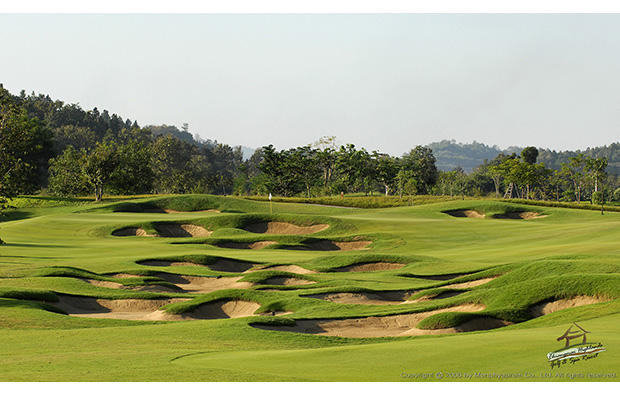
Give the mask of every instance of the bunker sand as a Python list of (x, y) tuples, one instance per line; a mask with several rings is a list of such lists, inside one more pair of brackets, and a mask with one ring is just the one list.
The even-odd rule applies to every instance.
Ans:
[(129, 236), (152, 237), (159, 237), (159, 235), (153, 234), (147, 234), (147, 233), (144, 229), (136, 227), (129, 227), (131, 228), (126, 228), (117, 230), (112, 232), (113, 237), (114, 236), (118, 236), (123, 237)]
[(552, 302), (546, 302), (537, 304), (530, 307), (530, 311), (534, 317), (538, 317), (569, 308), (605, 302), (609, 301), (612, 299), (600, 297), (583, 296), (579, 296), (574, 298), (557, 300)]
[(274, 276), (266, 280), (265, 283), (271, 285), (277, 285), (292, 286), (305, 285), (314, 284), (317, 282), (304, 279), (295, 278), (295, 277), (278, 276)]
[(261, 305), (253, 302), (230, 300), (222, 300), (206, 303), (199, 306), (193, 311), (181, 314), (169, 314), (160, 308), (171, 303), (187, 301), (192, 299), (159, 299), (155, 300), (133, 299), (111, 300), (69, 296), (61, 296), (60, 301), (51, 304), (62, 309), (70, 315), (78, 317), (153, 321), (173, 321), (233, 318), (252, 316)]
[[(261, 329), (313, 334), (325, 336), (350, 337), (354, 338), (365, 337), (393, 337), (421, 335), (426, 333), (418, 333), (416, 326), (424, 319), (433, 315), (445, 312), (475, 312), (483, 310), (485, 306), (474, 304), (466, 304), (427, 312), (389, 316), (346, 319), (300, 320), (296, 321), (296, 326), (274, 326), (258, 324), (252, 324), (253, 327)], [(451, 328), (455, 333), (469, 328)], [(440, 334), (435, 331), (430, 331), (434, 334)]]
[(171, 224), (169, 225), (161, 225), (157, 227), (161, 237), (206, 237), (210, 236), (214, 232), (208, 231), (204, 228), (200, 226), (188, 224)]
[(247, 226), (244, 230), (254, 233), (282, 235), (302, 235), (316, 233), (329, 228), (329, 224), (320, 224), (309, 226), (298, 226), (290, 223), (282, 222), (261, 222)]
[(395, 291), (381, 291), (383, 292), (372, 293), (368, 292), (364, 293), (348, 293), (344, 292), (340, 293), (328, 293), (308, 295), (299, 295), (302, 297), (318, 299), (341, 304), (353, 304), (376, 305), (390, 305), (397, 304), (412, 303), (413, 301), (406, 300), (413, 295), (413, 292)]
[(243, 277), (219, 277), (221, 278), (211, 277), (191, 276), (165, 273), (161, 273), (156, 276), (177, 286), (187, 293), (208, 293), (220, 290), (229, 289), (249, 289), (254, 283), (246, 282), (238, 282)]
[(472, 281), (454, 284), (451, 284), (440, 287), (440, 288), (455, 289), (459, 289), (470, 288), (485, 284), (495, 279), (500, 276), (494, 276), (496, 277), (491, 277), (478, 280), (474, 280)]
[(292, 273), (299, 274), (312, 274), (317, 272), (307, 269), (306, 269), (296, 265), (275, 265), (277, 266), (262, 267), (258, 269), (251, 269), (248, 271), (261, 270), (259, 271), (266, 270), (279, 271)]
[(150, 285), (130, 286), (124, 285), (116, 282), (106, 281), (93, 280), (89, 279), (84, 279), (84, 281), (94, 286), (107, 288), (118, 289), (124, 289), (137, 291), (154, 292), (178, 292), (174, 288), (168, 287), (164, 285), (154, 284)]
[(250, 243), (236, 242), (229, 242), (216, 245), (221, 248), (240, 249), (244, 249), (259, 250), (265, 247), (271, 245), (278, 243), (275, 241), (261, 241), (257, 242)]
[(546, 215), (541, 215), (541, 213), (535, 212), (509, 212), (511, 213), (499, 214), (498, 214), (492, 217), (494, 218), (499, 219), (524, 219), (526, 220), (542, 218), (546, 217)]
[(81, 297), (61, 295), (59, 301), (51, 304), (62, 309), (71, 316), (82, 317), (133, 320), (159, 320), (159, 314), (154, 314), (162, 307), (171, 303), (180, 302), (190, 300), (181, 298), (175, 299), (123, 299), (117, 300), (99, 299), (88, 297)]
[(463, 218), (485, 218), (486, 214), (473, 210), (453, 210), (449, 211), (445, 211), (444, 213), (454, 217)]
[(179, 225), (177, 224), (171, 224), (169, 225), (161, 225), (157, 227), (160, 234), (148, 234), (144, 229), (137, 227), (132, 227), (116, 230), (112, 232), (112, 236), (122, 236), (120, 237), (129, 236), (152, 237), (209, 237), (213, 232), (207, 230), (202, 227), (196, 225), (184, 224)]
[(192, 311), (181, 315), (182, 319), (219, 319), (232, 318), (247, 317), (255, 315), (256, 310), (260, 308), (260, 304), (254, 302), (235, 300), (219, 300), (214, 302), (204, 303)]
[(347, 251), (362, 250), (367, 248), (372, 242), (367, 240), (349, 241), (340, 242), (336, 241), (326, 240), (322, 240), (320, 241), (314, 242), (303, 244), (305, 245), (288, 247), (288, 249), (297, 250), (327, 251)]

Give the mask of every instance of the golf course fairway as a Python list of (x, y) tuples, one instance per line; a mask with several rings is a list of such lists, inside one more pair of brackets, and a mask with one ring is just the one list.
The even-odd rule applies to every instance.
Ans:
[(546, 206), (501, 200), (453, 200), (403, 207), (367, 209), (295, 203), (273, 203), (207, 195), (180, 195), (109, 199), (100, 204), (84, 200), (37, 197), (19, 197), (0, 223), (0, 350), (0, 381), (136, 381), (140, 382), (271, 381), (351, 381), (480, 382), (489, 381), (582, 382), (619, 381), (620, 362), (620, 213)]

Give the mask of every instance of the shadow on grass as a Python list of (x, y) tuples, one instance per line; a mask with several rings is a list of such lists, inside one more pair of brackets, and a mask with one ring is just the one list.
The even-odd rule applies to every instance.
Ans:
[(0, 215), (0, 223), (21, 220), (30, 218), (33, 216), (32, 213), (21, 211), (13, 211), (13, 210), (8, 212), (2, 213)]

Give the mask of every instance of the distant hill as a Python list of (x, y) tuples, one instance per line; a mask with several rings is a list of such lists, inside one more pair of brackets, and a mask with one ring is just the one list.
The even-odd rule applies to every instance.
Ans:
[(496, 146), (490, 146), (475, 141), (471, 143), (458, 143), (454, 140), (444, 140), (429, 144), (425, 147), (432, 149), (434, 155), (437, 161), (436, 164), (439, 170), (446, 171), (452, 170), (459, 166), (467, 172), (472, 172), (474, 168), (483, 163), (485, 159), (489, 160), (492, 159), (501, 153), (509, 154), (513, 152), (520, 153), (523, 148), (513, 147), (503, 150)]
[[(492, 159), (501, 153), (508, 154), (515, 153), (520, 154), (524, 147), (509, 147), (506, 149), (501, 149), (496, 146), (490, 146), (475, 141), (471, 143), (458, 143), (454, 140), (444, 140), (429, 144), (425, 147), (431, 148), (437, 161), (436, 164), (439, 170), (445, 171), (449, 171), (459, 166), (463, 168), (466, 172), (471, 172), (478, 166), (484, 163), (485, 159), (488, 160)], [(609, 161), (607, 169), (608, 173), (620, 174), (620, 143), (613, 143), (607, 146), (588, 148), (584, 150), (570, 151), (557, 151), (538, 147), (539, 150), (538, 163), (544, 163), (548, 168), (560, 170), (562, 163), (569, 163), (569, 158), (577, 156), (579, 153), (596, 158), (601, 157), (607, 157)]]

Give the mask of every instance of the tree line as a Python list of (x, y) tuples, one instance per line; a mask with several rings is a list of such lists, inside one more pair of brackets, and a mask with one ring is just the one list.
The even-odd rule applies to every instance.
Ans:
[(118, 194), (177, 193), (232, 193), (235, 178), (243, 161), (242, 147), (232, 147), (216, 141), (193, 139), (185, 124), (182, 129), (165, 125), (141, 127), (138, 123), (96, 108), (86, 111), (77, 104), (68, 104), (41, 94), (11, 95), (0, 83), (0, 150), (2, 154), (0, 196), (8, 198), (21, 194), (32, 194), (42, 189), (59, 196), (94, 195), (99, 201), (105, 193)]
[[(529, 146), (518, 153), (501, 153), (487, 160), (469, 172), (458, 166), (450, 170), (439, 170), (432, 148), (417, 146), (399, 157), (346, 144), (340, 145), (333, 136), (326, 136), (313, 144), (279, 151), (271, 145), (257, 149), (250, 158), (244, 159), (240, 146), (233, 147), (213, 141), (191, 137), (186, 123), (181, 129), (165, 125), (141, 127), (138, 123), (96, 108), (86, 111), (77, 104), (65, 104), (46, 95), (27, 94), (12, 95), (0, 85), (0, 208), (6, 205), (7, 200), (19, 194), (31, 194), (41, 190), (60, 196), (93, 195), (100, 201), (104, 194), (201, 193), (248, 195), (315, 196), (350, 194), (407, 196), (425, 194), (460, 196), (488, 196), (570, 201), (601, 199), (608, 201), (619, 198), (617, 175), (608, 173), (609, 159), (578, 153), (552, 168), (541, 162), (541, 150)], [(478, 143), (477, 150), (484, 151), (485, 146)]]

